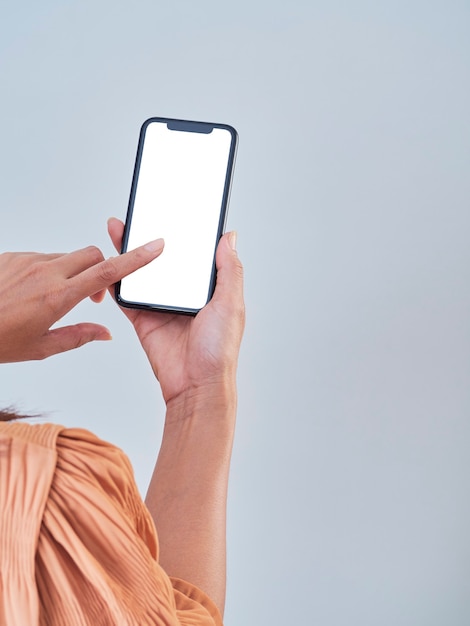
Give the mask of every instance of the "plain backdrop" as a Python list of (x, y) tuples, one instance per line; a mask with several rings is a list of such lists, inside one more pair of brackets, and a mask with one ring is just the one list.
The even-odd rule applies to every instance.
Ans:
[[(239, 418), (230, 485), (227, 626), (307, 624), (326, 626), (465, 626), (470, 623), (470, 264), (470, 4), (464, 0), (329, 1), (323, 0), (156, 1), (56, 0), (0, 2), (0, 104), (1, 250), (68, 251), (95, 243), (109, 256), (114, 253), (106, 233), (106, 218), (125, 215), (140, 124), (153, 115), (233, 124), (240, 140), (228, 227), (239, 231), (239, 253), (246, 270), (247, 327), (239, 369)], [(126, 319), (109, 298), (101, 306), (85, 301), (66, 320), (106, 323), (115, 338), (40, 362), (0, 366), (0, 405), (41, 412), (55, 422), (88, 428), (123, 448), (131, 458), (139, 487), (144, 494), (159, 445), (164, 409), (157, 384)]]

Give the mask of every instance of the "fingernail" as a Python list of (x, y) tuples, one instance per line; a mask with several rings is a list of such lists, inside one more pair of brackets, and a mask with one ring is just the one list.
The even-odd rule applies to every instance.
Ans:
[(237, 238), (237, 233), (236, 231), (232, 231), (229, 236), (229, 243), (232, 250), (236, 250)]
[(159, 238), (155, 240), (148, 243), (144, 246), (145, 249), (151, 252), (156, 252), (162, 250), (164, 246), (164, 242), (163, 238)]

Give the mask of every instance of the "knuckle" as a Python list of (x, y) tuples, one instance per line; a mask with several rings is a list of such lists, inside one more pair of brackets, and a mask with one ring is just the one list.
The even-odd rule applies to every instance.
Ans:
[(90, 339), (80, 333), (78, 324), (74, 326), (70, 327), (71, 334), (71, 338), (69, 342), (62, 342), (60, 349), (62, 351), (78, 349), (87, 343)]
[(48, 350), (46, 346), (41, 344), (42, 345), (37, 346), (32, 355), (31, 356), (31, 360), (37, 361), (41, 361), (46, 359), (50, 355), (50, 351)]
[(86, 253), (91, 264), (97, 264), (103, 261), (104, 261), (104, 257), (101, 251), (97, 246), (91, 245), (86, 248), (85, 249)]
[(242, 262), (237, 258), (235, 261), (234, 268), (234, 272), (236, 276), (239, 280), (243, 280), (244, 276), (244, 268)]
[(61, 315), (64, 304), (64, 293), (63, 289), (59, 289), (55, 288), (48, 291), (45, 295), (45, 300), (48, 308), (54, 316)]
[(130, 262), (131, 260), (133, 265), (138, 266), (149, 261), (148, 254), (143, 247), (138, 247), (128, 253), (128, 258)]
[(77, 349), (81, 347), (87, 343), (87, 342), (84, 338), (78, 337), (80, 338), (76, 338), (74, 343), (71, 347), (71, 349)]
[(37, 259), (32, 263), (28, 263), (27, 267), (23, 267), (21, 271), (25, 280), (29, 280), (33, 284), (38, 285), (48, 283), (47, 279), (49, 271), (49, 266), (47, 265), (47, 261)]
[(244, 267), (238, 255), (234, 254), (227, 265), (227, 270), (232, 276), (232, 280), (239, 282), (243, 282), (244, 272)]
[(107, 285), (113, 284), (119, 277), (119, 266), (117, 261), (115, 257), (111, 257), (97, 266), (97, 273), (98, 277), (101, 281)]

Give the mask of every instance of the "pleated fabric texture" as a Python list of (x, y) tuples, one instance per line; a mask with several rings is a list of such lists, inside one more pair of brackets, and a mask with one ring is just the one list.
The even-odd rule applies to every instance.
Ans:
[(199, 589), (186, 581), (168, 577), (158, 563), (158, 540), (153, 521), (138, 492), (130, 463), (122, 451), (82, 429), (67, 429), (57, 424), (0, 423), (0, 626), (223, 626), (217, 606)]

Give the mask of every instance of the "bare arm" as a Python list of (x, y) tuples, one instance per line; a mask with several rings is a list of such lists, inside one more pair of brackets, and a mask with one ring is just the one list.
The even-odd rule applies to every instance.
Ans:
[(225, 602), (226, 568), (226, 510), (228, 475), (233, 436), (236, 396), (234, 387), (226, 385), (191, 398), (185, 399), (168, 409), (161, 449), (148, 492), (146, 502), (158, 528), (161, 552), (160, 562), (168, 574), (190, 581), (206, 592), (215, 602), (222, 614)]

